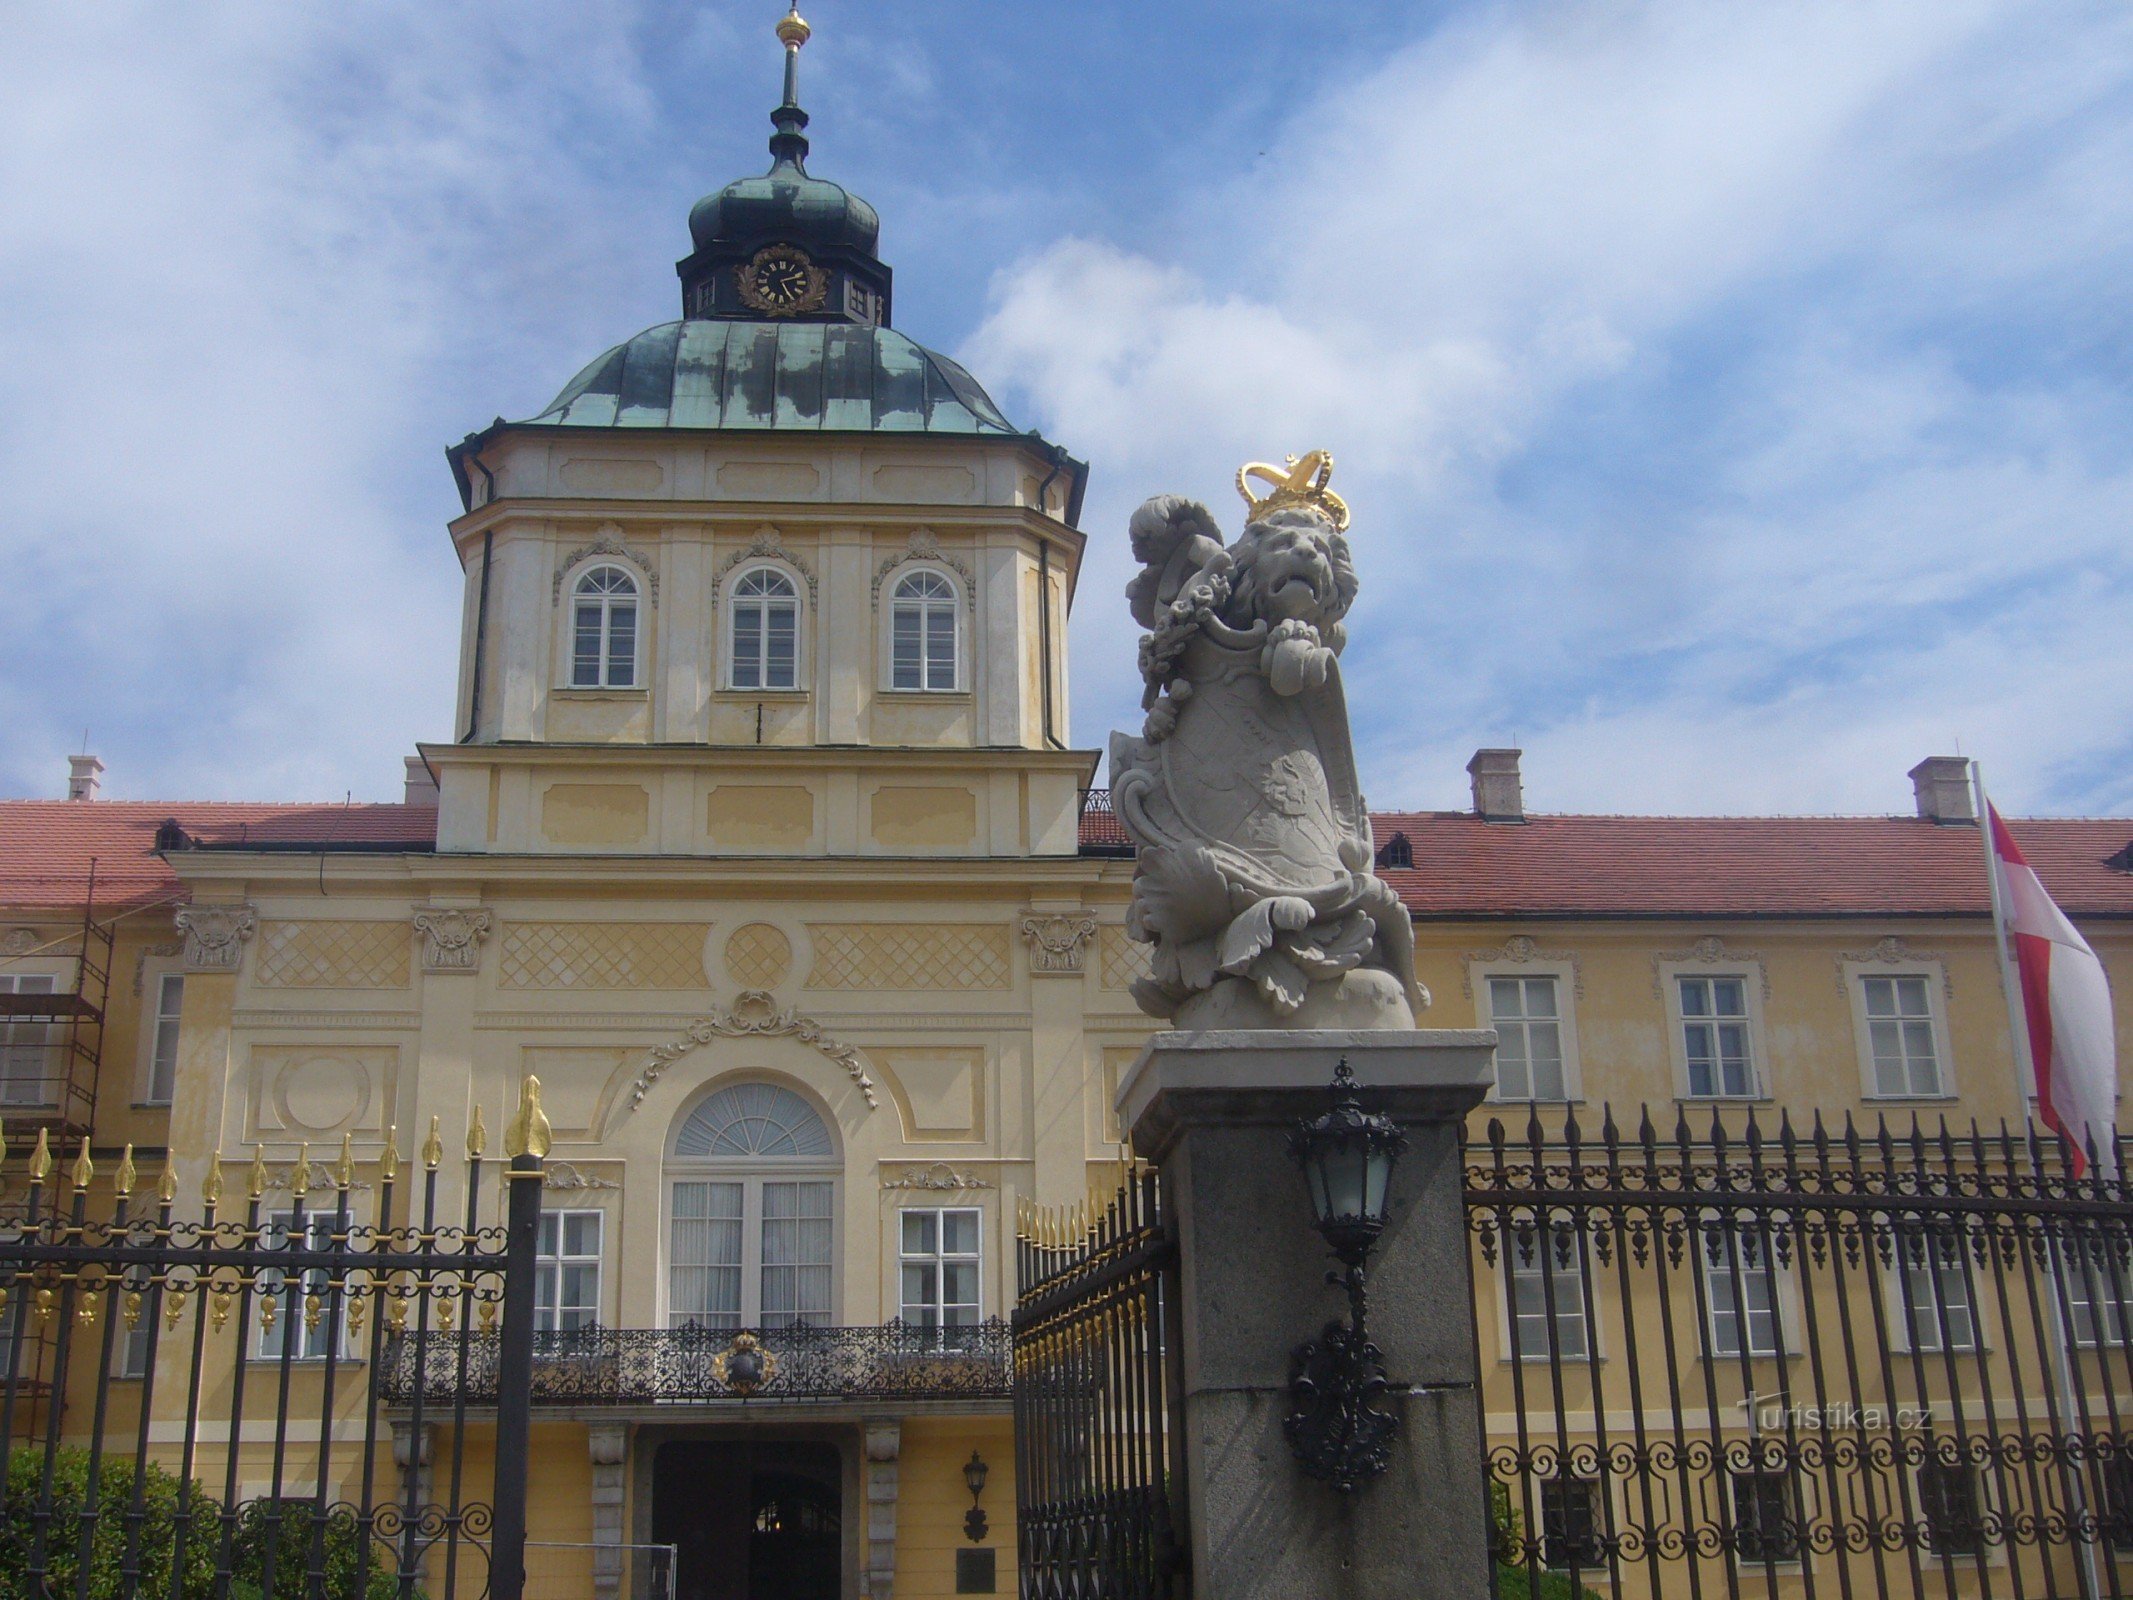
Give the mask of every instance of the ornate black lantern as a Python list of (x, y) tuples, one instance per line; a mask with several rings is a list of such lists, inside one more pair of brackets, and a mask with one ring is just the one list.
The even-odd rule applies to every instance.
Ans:
[(1315, 1226), (1344, 1269), (1327, 1273), (1327, 1283), (1347, 1290), (1350, 1323), (1329, 1322), (1318, 1339), (1299, 1345), (1292, 1353), (1292, 1410), (1284, 1425), (1293, 1452), (1307, 1474), (1328, 1481), (1343, 1494), (1386, 1470), (1399, 1419), (1373, 1403), (1390, 1387), (1378, 1348), (1367, 1338), (1365, 1262), (1387, 1222), (1392, 1171), (1407, 1142), (1405, 1133), (1387, 1117), (1363, 1111), (1352, 1071), (1344, 1058), (1336, 1065), (1328, 1112), (1294, 1127), (1290, 1152), (1305, 1176)]
[(982, 1542), (988, 1533), (988, 1519), (978, 1502), (989, 1476), (989, 1467), (975, 1448), (970, 1459), (963, 1468), (963, 1478), (973, 1498), (972, 1508), (965, 1515), (965, 1530), (967, 1538), (974, 1543)]

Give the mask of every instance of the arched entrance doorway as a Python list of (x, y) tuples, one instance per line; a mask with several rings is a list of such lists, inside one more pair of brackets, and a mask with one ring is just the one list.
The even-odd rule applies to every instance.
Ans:
[(840, 1600), (843, 1557), (842, 1464), (836, 1447), (819, 1442), (675, 1440), (660, 1445), (653, 1460), (653, 1541), (678, 1546), (675, 1600)]

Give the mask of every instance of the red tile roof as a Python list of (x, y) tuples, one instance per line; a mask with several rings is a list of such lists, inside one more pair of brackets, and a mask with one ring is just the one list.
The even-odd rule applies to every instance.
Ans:
[[(1406, 835), (1415, 866), (1380, 869), (1417, 917), (1982, 915), (1989, 907), (1981, 843), (1974, 827), (1938, 825), (1910, 817), (1660, 817), (1533, 815), (1521, 823), (1487, 823), (1468, 812), (1382, 812), (1372, 819), (1380, 852), (1397, 833)], [(2133, 872), (2106, 864), (2133, 844), (2133, 819), (2029, 819), (2009, 824), (2046, 885), (2067, 911), (2080, 916), (2133, 917)], [(1082, 818), (1083, 847), (1108, 853), (1126, 846), (1125, 834), (1103, 796)]]
[(191, 838), (204, 844), (429, 849), (435, 844), (435, 808), (388, 804), (71, 801), (0, 801), (0, 906), (21, 910), (81, 908), (91, 861), (95, 861), (97, 905), (115, 909), (182, 897), (186, 894), (154, 847), (156, 833), (165, 820), (175, 820)]

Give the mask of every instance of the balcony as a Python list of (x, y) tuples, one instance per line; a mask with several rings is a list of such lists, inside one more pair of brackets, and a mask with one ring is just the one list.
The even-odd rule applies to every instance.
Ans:
[[(857, 1327), (796, 1326), (774, 1329), (586, 1329), (536, 1336), (531, 1402), (538, 1408), (724, 1403), (1008, 1400), (1013, 1392), (1009, 1329), (997, 1318), (976, 1325), (936, 1329), (897, 1322)], [(378, 1386), (387, 1404), (412, 1405), (419, 1384), (425, 1408), (496, 1403), (499, 1334), (429, 1331), (418, 1357), (416, 1334), (396, 1335), (389, 1344)]]

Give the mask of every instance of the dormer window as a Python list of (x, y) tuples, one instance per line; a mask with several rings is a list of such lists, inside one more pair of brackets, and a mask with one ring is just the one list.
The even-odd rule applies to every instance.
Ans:
[(909, 574), (896, 585), (891, 602), (891, 687), (898, 690), (953, 690), (958, 687), (957, 598), (953, 585), (938, 572), (922, 570)]
[(798, 605), (793, 580), (774, 568), (757, 568), (742, 575), (734, 587), (731, 608), (729, 683), (735, 690), (796, 688), (797, 684)]
[(572, 672), (570, 682), (573, 688), (634, 688), (637, 682), (638, 588), (635, 578), (618, 566), (604, 565), (587, 570), (574, 587)]

